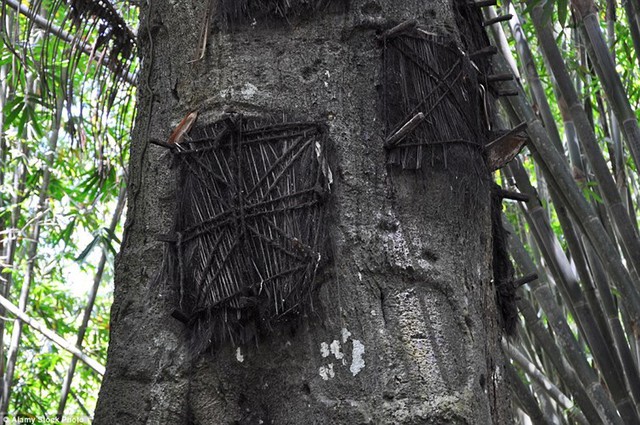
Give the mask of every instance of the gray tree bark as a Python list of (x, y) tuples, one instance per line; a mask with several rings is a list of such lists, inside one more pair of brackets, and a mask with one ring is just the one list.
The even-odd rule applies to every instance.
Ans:
[[(205, 56), (195, 63), (207, 2), (155, 0), (144, 11), (139, 35), (144, 58), (139, 98), (139, 113), (133, 138), (130, 170), (131, 186), (125, 238), (117, 263), (110, 343), (106, 373), (97, 406), (94, 424), (366, 424), (485, 424), (510, 422), (510, 407), (506, 399), (491, 271), (490, 188), (488, 180), (471, 177), (472, 170), (484, 161), (479, 151), (451, 147), (447, 168), (424, 166), (419, 171), (387, 167), (378, 91), (381, 83), (381, 48), (374, 31), (414, 18), (422, 27), (436, 33), (458, 34), (451, 3), (447, 1), (352, 0), (347, 12), (316, 11), (312, 16), (257, 20), (231, 29), (212, 23)], [(314, 313), (294, 332), (275, 332), (256, 345), (236, 347), (229, 345), (193, 360), (188, 356), (185, 327), (169, 315), (175, 307), (171, 289), (153, 283), (162, 261), (163, 247), (154, 237), (169, 230), (174, 208), (175, 174), (163, 149), (147, 143), (150, 138), (166, 140), (177, 122), (190, 110), (201, 110), (200, 122), (215, 121), (227, 108), (256, 116), (286, 109), (327, 124), (336, 156), (330, 229), (333, 262), (317, 277), (323, 281)]]

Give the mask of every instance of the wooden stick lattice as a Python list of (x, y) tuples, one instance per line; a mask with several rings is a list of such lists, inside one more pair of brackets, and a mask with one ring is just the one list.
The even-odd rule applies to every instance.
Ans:
[(314, 278), (319, 264), (323, 258), (325, 237), (323, 200), (329, 192), (331, 180), (325, 155), (326, 135), (323, 127), (316, 123), (288, 123), (261, 125), (250, 121), (239, 115), (192, 131), (191, 138), (172, 151), (180, 174), (173, 234), (161, 237), (173, 247), (167, 253), (175, 258), (165, 272), (176, 282), (180, 293), (179, 311), (173, 316), (185, 320), (192, 331), (196, 350), (227, 340), (244, 343), (280, 320), (306, 309), (315, 287)]

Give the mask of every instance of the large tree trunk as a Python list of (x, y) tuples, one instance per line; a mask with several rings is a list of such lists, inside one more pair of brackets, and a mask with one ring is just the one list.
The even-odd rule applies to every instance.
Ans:
[[(446, 147), (446, 161), (441, 154), (417, 170), (387, 165), (381, 100), (382, 45), (375, 34), (405, 20), (417, 19), (422, 28), (459, 40), (460, 30), (450, 1), (353, 0), (345, 11), (333, 5), (283, 20), (264, 16), (244, 24), (211, 23), (205, 56), (197, 62), (202, 23), (208, 2), (153, 0), (139, 31), (144, 57), (138, 119), (132, 147), (130, 207), (122, 251), (118, 259), (108, 362), (94, 423), (205, 424), (246, 423), (308, 424), (409, 423), (455, 423), (484, 424), (509, 422), (498, 343), (497, 314), (491, 270), (490, 176), (480, 150), (457, 146)], [(312, 312), (292, 331), (277, 329), (255, 343), (236, 346), (230, 343), (191, 359), (186, 326), (170, 316), (176, 307), (175, 290), (158, 282), (164, 247), (155, 237), (170, 230), (175, 207), (176, 173), (164, 148), (147, 143), (149, 139), (166, 140), (177, 122), (194, 108), (201, 111), (199, 122), (214, 121), (229, 109), (248, 115), (271, 116), (285, 110), (326, 125), (334, 154), (332, 195), (328, 210), (331, 260), (315, 277), (322, 283)]]

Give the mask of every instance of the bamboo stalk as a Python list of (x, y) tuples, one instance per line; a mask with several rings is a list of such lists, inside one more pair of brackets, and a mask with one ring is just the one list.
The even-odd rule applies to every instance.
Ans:
[[(8, 269), (12, 268), (15, 249), (10, 250), (10, 246), (15, 243), (10, 232), (6, 232), (7, 230), (5, 226), (6, 221), (3, 216), (0, 216), (0, 234), (7, 234), (7, 238), (1, 240), (0, 249), (0, 260), (2, 265), (2, 269)], [(4, 129), (5, 116), (4, 112), (6, 104), (9, 85), (8, 78), (8, 66), (4, 64), (0, 66), (0, 129)], [(5, 173), (10, 173), (6, 166), (7, 154), (8, 148), (4, 131), (0, 131), (0, 187), (4, 187), (5, 181)], [(0, 294), (4, 295), (11, 284), (12, 276), (10, 272), (3, 273), (0, 269)], [(0, 320), (0, 377), (4, 372), (4, 322)], [(4, 210), (7, 206), (4, 201), (4, 197), (0, 197), (0, 210)], [(11, 233), (17, 225), (10, 221), (10, 226)], [(15, 203), (11, 210), (18, 208), (20, 204)], [(0, 308), (0, 317), (4, 315), (4, 309)], [(17, 195), (17, 190), (13, 192)], [(9, 215), (13, 218), (13, 213)]]
[[(605, 359), (606, 363), (600, 365), (603, 372), (605, 367), (612, 367), (616, 369), (612, 371), (606, 371), (605, 375), (608, 382), (608, 388), (611, 391), (619, 411), (624, 420), (632, 423), (639, 419), (633, 400), (629, 397), (628, 390), (625, 390), (625, 386), (624, 382), (620, 382), (620, 373), (621, 368), (618, 359), (611, 359), (608, 355), (609, 351), (602, 346), (603, 341), (592, 341), (588, 339), (590, 348), (594, 353), (598, 353), (597, 357), (601, 359)], [(547, 170), (544, 174), (550, 174)]]
[(621, 239), (623, 251), (627, 260), (636, 274), (640, 275), (640, 243), (628, 213), (620, 197), (618, 190), (597, 142), (593, 129), (583, 109), (565, 66), (561, 53), (558, 49), (552, 32), (548, 22), (543, 19), (541, 7), (535, 6), (531, 12), (532, 21), (536, 30), (542, 50), (555, 77), (559, 90), (567, 101), (569, 112), (575, 124), (579, 139), (602, 191), (604, 199), (607, 204), (613, 222)]
[[(85, 335), (91, 316), (100, 284), (102, 280), (107, 258), (107, 250), (103, 249), (94, 278), (93, 284), (88, 297), (81, 324), (78, 330), (75, 347), (81, 349)], [(62, 386), (60, 399), (57, 412), (57, 417), (59, 421), (64, 416), (64, 412), (78, 360), (78, 357), (73, 357), (65, 375)], [(108, 228), (110, 233), (114, 233), (119, 222), (123, 211), (126, 200), (126, 185), (122, 184), (120, 190), (117, 203), (110, 223)]]
[[(590, 206), (577, 186), (564, 159), (552, 145), (543, 126), (535, 116), (531, 107), (526, 101), (523, 95), (502, 100), (503, 104), (514, 121), (525, 120), (529, 122), (528, 132), (531, 137), (530, 149), (537, 156), (537, 160), (545, 163), (545, 173), (548, 181), (553, 182), (559, 196), (583, 231), (588, 237), (597, 252), (600, 259), (610, 275), (618, 283), (618, 288), (622, 295), (622, 300), (627, 306), (630, 316), (635, 323), (640, 323), (640, 296), (633, 280), (619, 257), (610, 254), (618, 250), (608, 236), (602, 224)], [(493, 62), (498, 72), (504, 71), (506, 67), (499, 57)]]
[[(604, 349), (609, 350), (609, 355), (616, 355), (620, 351), (615, 351), (614, 340), (610, 329), (607, 322), (607, 317), (604, 312), (600, 302), (600, 298), (596, 293), (585, 257), (585, 246), (590, 243), (585, 237), (582, 243), (564, 207), (560, 205), (555, 208), (562, 227), (565, 240), (569, 249), (573, 263), (580, 277), (582, 290), (589, 305), (589, 309), (597, 323), (597, 327), (604, 338)], [(606, 297), (607, 293), (611, 296), (608, 279), (604, 279), (600, 281), (599, 290), (604, 292), (601, 297)], [(616, 368), (622, 367), (618, 358)], [(602, 347), (597, 347), (599, 350), (603, 349)], [(631, 391), (633, 395), (633, 387)]]
[(593, 0), (572, 0), (571, 3), (576, 11), (575, 15), (581, 22), (580, 31), (595, 69), (611, 104), (616, 117), (622, 125), (622, 130), (628, 145), (637, 170), (640, 170), (640, 128), (634, 111), (630, 104), (621, 80), (616, 70), (615, 65), (599, 24), (596, 7)]
[(536, 400), (527, 387), (523, 384), (518, 375), (515, 371), (512, 365), (507, 363), (505, 366), (505, 370), (506, 376), (516, 401), (526, 413), (534, 425), (546, 425), (554, 423), (545, 416), (540, 409)]
[[(38, 27), (51, 34), (63, 41), (77, 48), (100, 65), (109, 67), (111, 63), (110, 59), (101, 55), (96, 55), (91, 45), (83, 42), (78, 42), (77, 37), (65, 31), (61, 28), (55, 25), (47, 18), (39, 15), (35, 13), (26, 6), (15, 0), (3, 0), (4, 3), (27, 18)], [(120, 75), (125, 81), (133, 86), (137, 86), (137, 75), (124, 71)]]
[[(508, 343), (503, 339), (501, 343), (503, 349), (518, 366), (525, 373), (538, 383), (541, 388), (548, 394), (565, 410), (570, 410), (574, 408), (573, 402), (548, 379), (543, 372), (542, 372), (514, 346)], [(584, 415), (579, 415), (575, 417), (578, 422), (585, 425), (590, 425)]]
[[(10, 269), (15, 267), (15, 256), (17, 248), (18, 235), (18, 225), (21, 217), (22, 203), (26, 197), (25, 192), (27, 177), (26, 164), (20, 160), (13, 173), (13, 190), (10, 224), (5, 240), (3, 240), (3, 246), (5, 262), (3, 268)], [(0, 356), (0, 376), (4, 377), (5, 369), (4, 343), (5, 329), (4, 322), (0, 321)], [(0, 278), (3, 280), (2, 291), (0, 295), (8, 297), (13, 283), (13, 274), (10, 272), (0, 274)], [(34, 79), (34, 75), (30, 74), (27, 77), (27, 92), (25, 96), (25, 102), (31, 102), (30, 95)], [(26, 141), (21, 140), (21, 154), (28, 157), (28, 150)], [(0, 407), (3, 399), (2, 387), (4, 389), (4, 379), (3, 377), (0, 389)], [(0, 314), (4, 314), (4, 309), (0, 307)]]
[[(553, 354), (550, 358), (568, 386), (570, 386), (578, 404), (589, 420), (595, 424), (599, 418), (604, 422), (623, 423), (616, 411), (616, 408), (601, 386), (595, 373), (587, 361), (585, 353), (577, 342), (566, 321), (566, 316), (555, 302), (555, 298), (546, 282), (539, 280), (530, 284), (531, 292), (543, 308), (547, 316), (548, 322), (557, 337), (557, 341), (548, 341), (551, 337), (545, 334), (547, 330), (540, 330), (541, 325), (533, 307), (523, 297), (517, 301), (519, 309), (525, 318), (528, 328), (537, 333), (545, 349)], [(509, 250), (525, 273), (534, 273), (536, 269), (523, 246), (507, 224), (506, 229), (508, 233)], [(560, 362), (563, 356), (555, 351), (558, 344), (573, 368), (580, 382), (576, 382)], [(598, 411), (598, 416), (594, 416), (593, 410)], [(584, 399), (584, 394), (588, 395), (588, 400)]]
[[(637, 367), (630, 361), (631, 353), (625, 336), (621, 332), (622, 328), (618, 318), (618, 311), (614, 304), (609, 285), (609, 281), (587, 238), (583, 238), (582, 244), (570, 219), (567, 215), (564, 207), (559, 203), (554, 201), (557, 215), (563, 229), (563, 233), (574, 263), (582, 282), (582, 289), (589, 304), (590, 310), (604, 339), (605, 348), (609, 351), (612, 356), (616, 355), (619, 362), (617, 366), (626, 380), (626, 384), (637, 405), (640, 395), (640, 378)], [(592, 279), (585, 261), (585, 250), (591, 254), (592, 270), (594, 274), (594, 279)], [(599, 294), (595, 294), (594, 280), (598, 287)], [(591, 346), (596, 342), (589, 341)], [(595, 349), (603, 349), (597, 345)]]
[(534, 101), (540, 114), (542, 120), (554, 145), (560, 150), (562, 150), (562, 142), (559, 136), (559, 132), (554, 118), (543, 86), (538, 73), (533, 55), (530, 48), (517, 13), (512, 3), (509, 4), (509, 11), (514, 17), (508, 22), (513, 36), (520, 60), (524, 69), (527, 81), (532, 93)]
[[(621, 141), (619, 123), (617, 117), (611, 110), (608, 111), (604, 110), (604, 103), (602, 100), (602, 96), (598, 96), (599, 103), (602, 105), (601, 118), (604, 122), (608, 117), (610, 124), (609, 129), (609, 136), (614, 146), (612, 158), (615, 179), (620, 189), (621, 197), (625, 192), (623, 185), (627, 183), (624, 177), (625, 170), (623, 146)], [(617, 5), (615, 0), (607, 0), (606, 7), (606, 16), (607, 44), (611, 54), (611, 58), (615, 65), (616, 58), (615, 57), (615, 29), (616, 9)]]
[[(533, 234), (540, 249), (556, 280), (556, 286), (569, 306), (573, 317), (577, 320), (581, 333), (586, 339), (593, 355), (617, 404), (624, 406), (629, 404), (629, 393), (621, 371), (622, 366), (616, 352), (610, 349), (612, 337), (608, 333), (608, 327), (598, 326), (598, 322), (605, 323), (605, 319), (598, 305), (592, 306), (585, 301), (584, 293), (578, 282), (578, 280), (549, 223), (546, 214), (542, 214), (540, 202), (535, 199), (535, 192), (529, 182), (523, 167), (516, 160), (508, 169), (513, 172), (518, 188), (524, 193), (528, 193), (532, 200), (526, 204), (525, 216), (529, 222)], [(569, 223), (563, 219), (562, 223), (566, 234), (571, 235), (573, 230)], [(574, 249), (574, 258), (578, 258), (580, 253), (573, 244), (569, 246)], [(559, 206), (558, 196), (552, 195), (553, 203)]]
[[(552, 336), (544, 326), (531, 305), (528, 301), (523, 298), (518, 301), (518, 308), (524, 319), (528, 330), (530, 330), (535, 338), (536, 343), (542, 348), (543, 352), (547, 354), (546, 358), (551, 362), (561, 381), (567, 387), (580, 409), (580, 413), (587, 418), (590, 424), (594, 425), (602, 423), (599, 413), (586, 391), (584, 386), (578, 377), (574, 369), (567, 363), (558, 346), (557, 342), (553, 340)], [(546, 370), (553, 370), (547, 367)]]
[(45, 325), (30, 317), (20, 307), (16, 306), (4, 297), (0, 295), (0, 303), (7, 311), (16, 316), (17, 320), (25, 323), (37, 331), (63, 349), (74, 355), (75, 357), (83, 362), (98, 374), (101, 376), (105, 374), (105, 367), (84, 353), (79, 349), (55, 333), (48, 329)]
[[(631, 331), (629, 336), (625, 334), (624, 329), (620, 321), (618, 309), (616, 307), (616, 302), (609, 288), (609, 283), (605, 271), (592, 246), (587, 245), (587, 257), (594, 275), (594, 281), (598, 289), (599, 299), (602, 304), (608, 319), (608, 323), (614, 338), (615, 346), (619, 353), (624, 369), (624, 373), (638, 405), (638, 394), (640, 382), (638, 366), (634, 360), (629, 342), (636, 339)], [(626, 316), (623, 311), (622, 318)], [(626, 328), (631, 329), (630, 324)]]
[[(485, 16), (488, 20), (484, 23), (487, 25), (487, 22), (494, 36), (498, 41), (497, 46), (509, 63), (514, 76), (519, 79), (520, 78), (515, 59), (512, 57), (504, 31), (500, 23), (500, 18), (497, 14), (493, 6), (488, 6), (484, 11)], [(508, 17), (509, 24), (511, 25), (511, 20), (515, 15), (509, 12)]]
[[(56, 111), (53, 126), (49, 138), (49, 147), (46, 157), (36, 214), (46, 209), (49, 193), (49, 185), (51, 178), (51, 171), (57, 146), (62, 115), (63, 105), (63, 97), (59, 96), (56, 103)], [(10, 345), (7, 354), (7, 361), (2, 390), (2, 402), (0, 406), (0, 417), (6, 417), (19, 347), (22, 330), (22, 320), (17, 318), (13, 325)], [(30, 288), (34, 278), (36, 256), (38, 251), (38, 244), (41, 228), (42, 216), (34, 220), (27, 248), (27, 268), (21, 289), (18, 307), (24, 313), (27, 307)]]
[(627, 18), (629, 28), (631, 35), (633, 45), (639, 65), (640, 65), (640, 17), (636, 9), (637, 6), (631, 1), (627, 0), (622, 2)]
[[(562, 223), (565, 239), (571, 252), (574, 263), (583, 283), (583, 289), (594, 317), (598, 321), (598, 326), (605, 340), (605, 346), (613, 354), (617, 355), (620, 362), (618, 367), (626, 380), (626, 384), (636, 404), (638, 404), (640, 393), (640, 377), (637, 367), (633, 362), (628, 342), (618, 318), (618, 312), (610, 290), (609, 281), (600, 262), (586, 238), (582, 244), (572, 226), (567, 226), (565, 222), (570, 221), (563, 208), (557, 208), (558, 217)], [(592, 279), (585, 261), (585, 254), (589, 256), (593, 278)], [(597, 286), (598, 294), (595, 293), (594, 280)]]
[[(503, 102), (508, 112), (513, 115), (512, 119), (516, 121), (523, 119), (531, 119), (529, 130), (533, 143), (532, 147), (538, 161), (545, 164), (544, 174), (558, 185), (564, 203), (569, 206), (572, 213), (598, 249), (598, 254), (603, 262), (607, 262), (607, 268), (616, 278), (623, 282), (620, 286), (621, 292), (626, 290), (629, 297), (637, 297), (637, 293), (630, 277), (618, 258), (607, 254), (607, 252), (616, 252), (597, 218), (580, 193), (571, 177), (566, 164), (549, 142), (546, 134), (540, 122), (534, 118), (533, 112), (522, 96), (511, 98)], [(608, 415), (608, 420), (615, 420), (619, 422), (620, 418), (614, 419), (611, 415), (612, 410), (607, 397), (601, 392), (601, 388), (594, 387), (590, 384), (585, 384), (594, 398)], [(637, 315), (637, 300), (624, 299), (632, 309), (636, 309)], [(499, 60), (493, 63), (504, 70), (504, 62)], [(633, 409), (627, 405), (622, 405), (626, 409)], [(625, 414), (625, 417), (635, 416), (631, 414)], [(559, 320), (562, 316), (562, 312), (560, 312)]]

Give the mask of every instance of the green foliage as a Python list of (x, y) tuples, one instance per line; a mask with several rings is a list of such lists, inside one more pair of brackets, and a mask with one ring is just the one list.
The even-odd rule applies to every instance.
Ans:
[[(30, 291), (26, 311), (29, 316), (74, 345), (78, 334), (101, 256), (106, 256), (106, 269), (98, 276), (99, 288), (83, 342), (83, 351), (90, 357), (105, 365), (109, 328), (113, 261), (119, 246), (121, 233), (119, 199), (125, 177), (123, 165), (127, 162), (128, 138), (134, 117), (135, 88), (125, 81), (125, 75), (136, 70), (135, 55), (113, 49), (117, 40), (99, 41), (108, 30), (104, 18), (93, 16), (94, 24), (72, 25), (66, 3), (46, 1), (37, 4), (38, 12), (51, 11), (46, 16), (63, 31), (77, 35), (76, 42), (107, 50), (103, 60), (82, 52), (82, 44), (74, 46), (32, 24), (28, 18), (3, 4), (5, 26), (0, 31), (0, 94), (3, 137), (0, 141), (0, 240), (1, 278), (11, 285), (6, 291), (0, 286), (0, 293), (17, 306), (22, 287), (29, 285)], [(71, 355), (29, 327), (23, 325), (11, 388), (8, 417), (54, 417), (60, 400), (63, 381), (71, 361)], [(101, 378), (80, 362), (76, 369), (65, 413), (69, 416), (86, 417), (93, 413)], [(0, 324), (3, 341), (0, 354), (5, 363), (16, 321), (11, 317)], [(119, 3), (116, 7), (131, 27), (137, 23), (137, 8)], [(27, 281), (27, 270), (32, 259), (35, 268), (31, 279)], [(108, 228), (115, 213), (117, 224), (114, 229)], [(107, 60), (122, 67), (105, 66)]]

